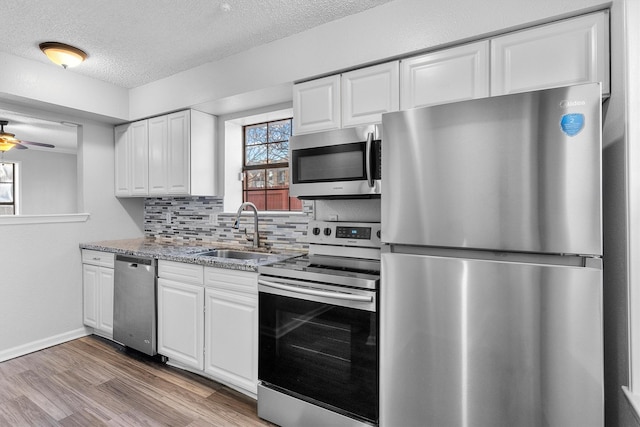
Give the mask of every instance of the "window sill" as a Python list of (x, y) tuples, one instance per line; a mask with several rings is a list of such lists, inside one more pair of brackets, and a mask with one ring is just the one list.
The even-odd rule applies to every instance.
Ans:
[(1, 216), (0, 217), (0, 225), (10, 225), (37, 224), (58, 223), (86, 222), (91, 214), (88, 213), (80, 213), (76, 214), (54, 214), (32, 215)]
[(632, 409), (633, 414), (638, 422), (640, 422), (640, 394), (634, 393), (626, 386), (622, 386), (622, 389)]

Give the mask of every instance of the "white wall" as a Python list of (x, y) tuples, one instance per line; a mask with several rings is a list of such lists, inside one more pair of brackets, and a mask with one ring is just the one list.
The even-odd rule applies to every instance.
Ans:
[(0, 52), (0, 98), (5, 100), (18, 101), (23, 101), (27, 100), (32, 103), (54, 106), (59, 110), (64, 109), (69, 113), (84, 117), (91, 116), (100, 116), (113, 121), (125, 121), (129, 115), (129, 95), (127, 89), (86, 77), (52, 64), (47, 64), (29, 60)]
[(239, 207), (243, 200), (242, 191), (242, 181), (238, 178), (243, 166), (242, 137), (242, 125), (232, 121), (224, 121), (224, 157), (225, 161), (223, 169), (224, 171), (224, 193), (223, 210), (230, 213), (234, 207)]
[[(604, 292), (605, 394), (607, 425), (616, 426), (639, 426), (640, 408), (640, 265), (637, 260), (640, 247), (638, 228), (640, 224), (640, 154), (639, 147), (640, 129), (636, 118), (640, 112), (640, 79), (640, 8), (637, 0), (622, 0), (613, 2), (611, 20), (611, 63), (612, 96), (606, 105), (606, 119), (604, 123), (603, 185), (604, 225)], [(629, 385), (632, 392), (629, 396), (636, 404), (636, 414), (634, 414), (620, 387)]]
[(82, 185), (78, 197), (83, 203), (84, 210), (92, 215), (87, 222), (59, 224), (0, 225), (1, 244), (0, 249), (0, 360), (63, 341), (85, 333), (82, 321), (82, 291), (80, 253), (79, 246), (81, 242), (142, 236), (142, 199), (121, 202), (113, 196), (114, 168), (113, 130), (112, 126), (66, 117), (71, 121), (82, 123), (82, 141), (78, 156), (81, 163), (79, 168)]
[(14, 149), (5, 153), (4, 158), (9, 161), (20, 161), (19, 171), (19, 190), (20, 196), (19, 200), (20, 214), (28, 215), (33, 214), (54, 214), (77, 213), (77, 158), (75, 154), (48, 152), (44, 150), (20, 150)]

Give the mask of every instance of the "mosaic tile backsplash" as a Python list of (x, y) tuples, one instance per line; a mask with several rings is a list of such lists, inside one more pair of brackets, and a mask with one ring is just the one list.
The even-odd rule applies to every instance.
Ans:
[[(235, 213), (223, 213), (223, 199), (219, 197), (158, 197), (160, 198), (145, 198), (144, 215), (144, 232), (147, 237), (193, 240), (213, 243), (222, 241), (236, 244), (250, 248), (253, 243), (247, 240), (243, 230), (251, 237), (253, 234), (253, 215), (251, 210), (243, 214), (240, 221), (240, 231), (232, 228), (236, 216)], [(305, 202), (303, 205), (304, 213), (259, 213), (259, 228), (262, 247), (275, 250), (307, 250), (307, 245), (301, 241), (306, 234), (308, 222), (312, 215), (313, 204)]]

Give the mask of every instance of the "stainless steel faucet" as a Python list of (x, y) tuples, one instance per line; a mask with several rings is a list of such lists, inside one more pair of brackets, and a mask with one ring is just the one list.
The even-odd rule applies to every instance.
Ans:
[(257, 208), (253, 203), (249, 202), (243, 202), (240, 206), (237, 212), (237, 215), (232, 228), (239, 229), (239, 222), (241, 214), (245, 207), (252, 208), (254, 215), (254, 227), (253, 246), (255, 249), (259, 248), (259, 241), (258, 218), (258, 212)]

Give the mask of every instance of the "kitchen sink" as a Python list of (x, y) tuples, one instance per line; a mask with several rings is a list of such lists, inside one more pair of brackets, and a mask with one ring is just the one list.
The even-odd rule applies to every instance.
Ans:
[(225, 249), (221, 249), (200, 253), (197, 256), (215, 257), (220, 258), (234, 259), (245, 260), (257, 260), (267, 258), (268, 255), (263, 253)]

